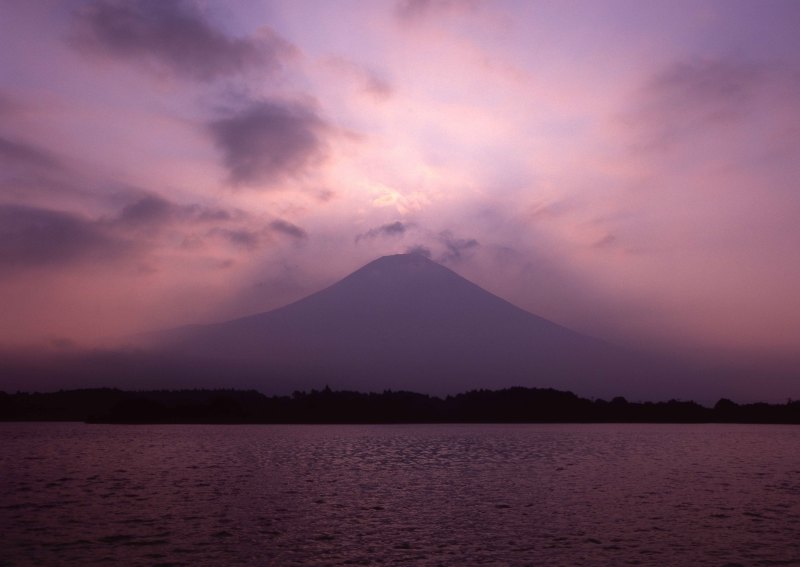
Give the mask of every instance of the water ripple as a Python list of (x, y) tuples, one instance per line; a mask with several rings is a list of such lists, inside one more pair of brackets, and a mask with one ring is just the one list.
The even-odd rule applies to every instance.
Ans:
[(379, 426), (117, 426), (33, 423), (0, 425), (3, 452), (0, 456), (0, 528), (3, 534), (0, 565), (344, 565), (557, 565), (584, 566), (615, 565), (800, 565), (800, 428), (781, 426), (702, 425), (449, 425)]

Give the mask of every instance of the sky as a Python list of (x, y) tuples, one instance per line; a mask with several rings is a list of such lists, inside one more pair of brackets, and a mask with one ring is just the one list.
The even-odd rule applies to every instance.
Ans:
[(683, 353), (733, 353), (780, 358), (800, 353), (800, 34), (800, 3), (793, 0), (716, 1), (285, 0), (0, 1), (0, 344), (89, 345), (101, 340), (190, 323), (221, 321), (278, 307), (327, 286), (380, 255), (420, 252), (517, 305), (575, 330), (623, 344)]

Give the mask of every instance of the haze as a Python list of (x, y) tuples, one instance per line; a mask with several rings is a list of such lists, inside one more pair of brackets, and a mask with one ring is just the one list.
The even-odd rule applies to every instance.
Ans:
[[(191, 323), (221, 321), (278, 307), (324, 287), (379, 256), (414, 251), (425, 255), (522, 308), (577, 331), (617, 343), (687, 355), (751, 361), (789, 374), (800, 347), (800, 222), (800, 38), (800, 4), (794, 1), (540, 2), (431, 0), (310, 2), (212, 1), (55, 2), (0, 3), (0, 341), (5, 345), (90, 345), (115, 337)], [(753, 374), (750, 391), (753, 397), (781, 397), (788, 389), (761, 385)]]

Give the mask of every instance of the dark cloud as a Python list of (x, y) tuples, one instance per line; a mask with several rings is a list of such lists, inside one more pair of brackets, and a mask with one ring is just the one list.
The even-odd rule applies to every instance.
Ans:
[(127, 245), (109, 234), (100, 223), (74, 214), (41, 208), (13, 205), (0, 205), (0, 268), (12, 268), (57, 265), (88, 259), (103, 260), (111, 258), (126, 251)]
[(395, 221), (395, 222), (381, 226), (378, 230), (383, 234), (390, 235), (400, 235), (405, 233), (411, 225), (405, 224), (399, 221)]
[(211, 232), (212, 235), (220, 236), (221, 237), (228, 242), (238, 247), (250, 250), (256, 249), (259, 246), (261, 239), (258, 233), (244, 229), (215, 228)]
[(67, 207), (76, 210), (83, 210), (88, 207), (113, 205), (113, 197), (109, 197), (108, 185), (99, 181), (84, 164), (75, 162), (59, 150), (57, 154), (41, 146), (36, 140), (28, 141), (13, 135), (0, 136), (0, 203), (28, 204), (53, 208)]
[(155, 195), (147, 195), (124, 207), (118, 216), (115, 222), (130, 226), (150, 226), (164, 223), (173, 219), (176, 213), (178, 208), (167, 200)]
[(220, 227), (215, 227), (208, 231), (205, 235), (224, 239), (223, 240), (240, 248), (251, 250), (259, 248), (262, 243), (271, 239), (270, 233), (276, 233), (300, 241), (308, 238), (306, 231), (300, 227), (282, 219), (276, 219), (268, 224), (266, 227), (262, 226), (256, 230), (252, 230), (246, 226)]
[(308, 236), (305, 230), (289, 222), (282, 219), (277, 219), (270, 223), (270, 229), (277, 232), (299, 240), (306, 239)]
[[(189, 248), (201, 246), (203, 237), (219, 237), (240, 248), (249, 250), (257, 248), (266, 235), (266, 228), (254, 232), (247, 227), (256, 221), (243, 213), (208, 207), (198, 204), (184, 205), (175, 203), (155, 194), (132, 191), (116, 214), (93, 218), (70, 212), (28, 205), (0, 204), (0, 273), (42, 266), (61, 266), (82, 262), (141, 261), (166, 248)], [(302, 230), (287, 223), (284, 232)]]
[(180, 77), (204, 81), (237, 73), (249, 68), (271, 71), (278, 67), (284, 57), (293, 52), (293, 47), (274, 33), (263, 30), (257, 38), (232, 38), (215, 28), (205, 17), (193, 2), (186, 0), (99, 0), (88, 4), (75, 13), (76, 22), (75, 45), (94, 54), (128, 60), (166, 70)]
[(238, 223), (245, 222), (251, 217), (245, 212), (238, 209), (227, 209), (219, 207), (196, 204), (182, 205), (171, 204), (175, 212), (175, 216), (178, 220), (193, 223), (221, 224)]
[(113, 226), (134, 228), (136, 227), (155, 228), (161, 225), (180, 223), (227, 223), (245, 219), (246, 215), (237, 211), (230, 211), (216, 207), (208, 207), (198, 204), (181, 205), (168, 200), (157, 194), (134, 190), (124, 198), (127, 202), (110, 222)]
[(235, 185), (269, 185), (288, 176), (297, 175), (323, 158), (325, 151), (324, 133), (326, 125), (313, 109), (301, 104), (266, 101), (251, 104), (241, 111), (228, 117), (211, 122), (208, 127), (216, 144), (223, 154), (223, 160), (229, 174), (229, 181)]
[(160, 249), (177, 247), (185, 251), (203, 250), (207, 240), (215, 240), (231, 245), (240, 251), (252, 251), (260, 248), (262, 243), (269, 240), (268, 230), (256, 219), (242, 211), (211, 207), (199, 204), (181, 204), (170, 201), (159, 195), (133, 190), (127, 205), (123, 206), (117, 215), (103, 221), (103, 225), (113, 234), (135, 241), (142, 251), (156, 252)]
[(450, 262), (456, 262), (460, 261), (472, 250), (479, 246), (479, 242), (473, 238), (464, 239), (455, 237), (451, 231), (448, 230), (440, 232), (437, 236), (437, 240), (445, 247), (445, 251), (439, 256), (438, 261), (445, 263)]
[(5, 167), (10, 167), (17, 168), (22, 167), (52, 170), (61, 169), (62, 165), (58, 159), (50, 153), (38, 147), (22, 142), (0, 137), (0, 163)]
[[(96, 183), (81, 165), (75, 163), (59, 149), (57, 153), (45, 148), (36, 140), (27, 140), (27, 128), (12, 124), (3, 124), (5, 132), (0, 138), (0, 196), (3, 202), (29, 203), (36, 202), (40, 204), (47, 199), (56, 199), (60, 204), (70, 200), (75, 204), (95, 201), (107, 192), (97, 190)], [(17, 108), (25, 108), (14, 101), (9, 101), (11, 113)], [(0, 106), (2, 105), (2, 93), (0, 93)], [(0, 115), (4, 111), (0, 108)]]
[(397, 221), (373, 228), (364, 233), (360, 234), (355, 237), (355, 241), (358, 242), (363, 239), (367, 239), (367, 240), (382, 236), (400, 236), (415, 225), (408, 223), (404, 223), (400, 221)]

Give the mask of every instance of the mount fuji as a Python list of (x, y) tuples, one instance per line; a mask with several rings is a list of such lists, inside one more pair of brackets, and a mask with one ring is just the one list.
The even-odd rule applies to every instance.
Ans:
[(582, 395), (605, 395), (640, 391), (644, 380), (652, 394), (657, 365), (652, 360), (576, 332), (521, 309), (474, 284), (449, 269), (421, 255), (403, 254), (379, 258), (325, 289), (289, 305), (271, 311), (216, 324), (187, 326), (150, 335), (149, 339), (163, 355), (192, 361), (194, 367), (218, 368), (225, 387), (251, 387), (268, 392), (287, 392), (297, 389), (329, 387), (364, 391), (407, 390), (444, 395), (477, 388), (496, 388), (514, 385), (571, 389)]

